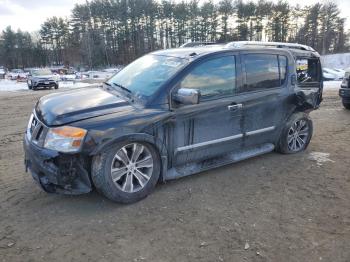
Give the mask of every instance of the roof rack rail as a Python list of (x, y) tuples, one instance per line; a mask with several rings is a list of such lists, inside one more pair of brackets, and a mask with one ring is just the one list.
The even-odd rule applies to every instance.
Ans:
[(218, 43), (212, 42), (188, 42), (180, 46), (180, 48), (191, 47), (195, 47), (206, 46), (211, 45), (215, 45)]
[(225, 47), (230, 48), (238, 48), (250, 46), (251, 47), (268, 47), (283, 48), (296, 49), (310, 51), (315, 51), (312, 47), (300, 44), (294, 43), (274, 42), (253, 41), (252, 41), (233, 41), (235, 42), (230, 42), (225, 45)]

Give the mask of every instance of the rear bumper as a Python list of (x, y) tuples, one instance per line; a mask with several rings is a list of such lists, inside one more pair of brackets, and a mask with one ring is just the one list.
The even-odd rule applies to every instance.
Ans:
[(339, 91), (339, 96), (343, 98), (343, 100), (347, 100), (347, 101), (349, 100), (350, 102), (350, 88), (340, 88)]
[(23, 143), (25, 155), (25, 162), (26, 172), (28, 169), (33, 178), (43, 190), (52, 193), (59, 193), (73, 195), (81, 194), (90, 192), (93, 189), (88, 171), (84, 167), (86, 164), (82, 157), (78, 155), (74, 155), (64, 154), (54, 151), (42, 148), (37, 146), (28, 140), (27, 136), (25, 134)]

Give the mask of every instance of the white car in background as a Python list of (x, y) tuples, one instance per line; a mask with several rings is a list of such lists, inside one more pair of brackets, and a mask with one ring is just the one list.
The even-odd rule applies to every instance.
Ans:
[(85, 79), (97, 79), (106, 80), (113, 76), (115, 74), (114, 72), (96, 71), (90, 71), (86, 72), (82, 72), (82, 78)]
[(345, 77), (346, 70), (341, 69), (337, 68), (332, 69), (340, 74), (339, 75), (343, 78)]
[(2, 67), (0, 67), (0, 79), (4, 79), (6, 74), (6, 70)]
[(11, 80), (26, 79), (27, 77), (27, 73), (23, 72), (25, 71), (21, 69), (12, 69), (8, 74), (8, 78)]
[(324, 80), (342, 80), (344, 78), (344, 74), (340, 72), (338, 72), (335, 70), (328, 68), (322, 68), (323, 74), (323, 75)]

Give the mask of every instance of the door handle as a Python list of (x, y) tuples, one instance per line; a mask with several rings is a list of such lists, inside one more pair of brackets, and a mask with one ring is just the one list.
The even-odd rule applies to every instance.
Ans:
[(243, 107), (243, 104), (232, 104), (234, 105), (229, 105), (228, 108), (229, 111), (234, 111), (240, 109), (244, 108)]

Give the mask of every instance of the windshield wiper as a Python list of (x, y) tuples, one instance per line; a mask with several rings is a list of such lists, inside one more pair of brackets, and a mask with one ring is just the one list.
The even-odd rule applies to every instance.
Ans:
[(116, 86), (129, 93), (132, 93), (131, 90), (128, 89), (122, 85), (117, 83), (112, 82), (113, 85)]

